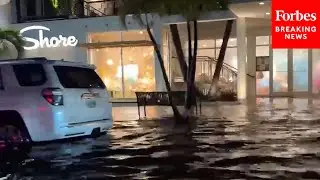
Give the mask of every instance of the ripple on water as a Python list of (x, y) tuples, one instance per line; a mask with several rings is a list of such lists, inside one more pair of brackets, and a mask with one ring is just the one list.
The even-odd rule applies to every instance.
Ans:
[(254, 108), (247, 108), (243, 105), (222, 104), (203, 107), (204, 114), (191, 125), (176, 125), (172, 119), (121, 120), (115, 122), (115, 127), (107, 135), (94, 139), (87, 138), (69, 142), (48, 144), (35, 146), (29, 154), (19, 152), (8, 154), (1, 154), (5, 160), (0, 161), (0, 176), (11, 174), (21, 177), (31, 177), (35, 179), (149, 179), (294, 179), (320, 179), (320, 123), (318, 111), (320, 104), (312, 106), (305, 105), (289, 106), (277, 100), (274, 105), (265, 101)]

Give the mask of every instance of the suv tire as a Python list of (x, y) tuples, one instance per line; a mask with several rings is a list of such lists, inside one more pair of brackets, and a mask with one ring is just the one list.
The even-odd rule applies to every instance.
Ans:
[(29, 151), (31, 147), (31, 139), (27, 130), (25, 126), (23, 125), (19, 119), (14, 119), (13, 117), (15, 116), (9, 116), (5, 119), (1, 119), (4, 117), (1, 117), (0, 122), (0, 149), (2, 148), (1, 147), (6, 149), (21, 150), (25, 150)]

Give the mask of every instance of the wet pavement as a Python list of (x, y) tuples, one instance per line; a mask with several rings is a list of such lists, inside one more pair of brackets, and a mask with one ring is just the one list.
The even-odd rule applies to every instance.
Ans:
[(305, 99), (289, 99), (280, 98), (272, 101), (268, 99), (257, 99), (256, 105), (249, 105), (230, 103), (207, 104), (202, 111), (202, 116), (196, 121), (187, 125), (177, 125), (170, 119), (158, 117), (170, 116), (170, 108), (148, 108), (148, 119), (137, 120), (137, 107), (131, 107), (119, 107), (114, 108), (115, 127), (106, 135), (95, 139), (88, 138), (70, 142), (48, 144), (35, 146), (29, 154), (17, 153), (9, 158), (9, 163), (0, 162), (0, 177), (11, 173), (16, 175), (18, 179), (37, 179), (42, 180), (46, 179), (59, 180), (66, 179), (70, 180), (85, 179), (224, 179), (320, 179), (320, 99), (312, 102)]

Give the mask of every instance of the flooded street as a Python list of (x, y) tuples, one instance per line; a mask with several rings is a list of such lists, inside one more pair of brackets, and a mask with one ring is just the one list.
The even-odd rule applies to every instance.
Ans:
[(195, 122), (188, 125), (176, 125), (172, 120), (164, 118), (153, 118), (159, 116), (168, 116), (169, 109), (162, 109), (152, 108), (148, 109), (148, 119), (137, 120), (137, 112), (136, 107), (125, 108), (129, 112), (123, 113), (124, 109), (120, 107), (115, 108), (114, 112), (115, 120), (114, 127), (108, 134), (97, 139), (88, 138), (66, 143), (53, 143), (35, 146), (30, 154), (24, 155), (20, 154), (11, 158), (17, 162), (1, 163), (1, 172), (0, 177), (10, 173), (16, 174), (20, 178), (42, 180), (46, 179), (59, 180), (66, 179), (70, 180), (87, 179), (220, 179), (320, 179), (320, 99), (310, 104), (307, 99), (278, 99), (272, 102), (268, 99), (257, 99), (257, 105), (244, 105), (229, 103), (213, 104), (203, 107), (202, 116)]

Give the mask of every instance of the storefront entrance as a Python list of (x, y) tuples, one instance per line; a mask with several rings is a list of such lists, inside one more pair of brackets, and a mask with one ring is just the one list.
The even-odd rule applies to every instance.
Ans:
[(113, 99), (135, 99), (135, 92), (140, 91), (155, 91), (155, 66), (154, 62), (153, 49), (146, 37), (146, 33), (142, 31), (129, 31), (127, 32), (116, 32), (96, 33), (90, 36), (91, 42), (88, 46), (89, 46), (90, 63), (94, 64), (97, 68), (97, 72), (106, 85), (110, 94)]

